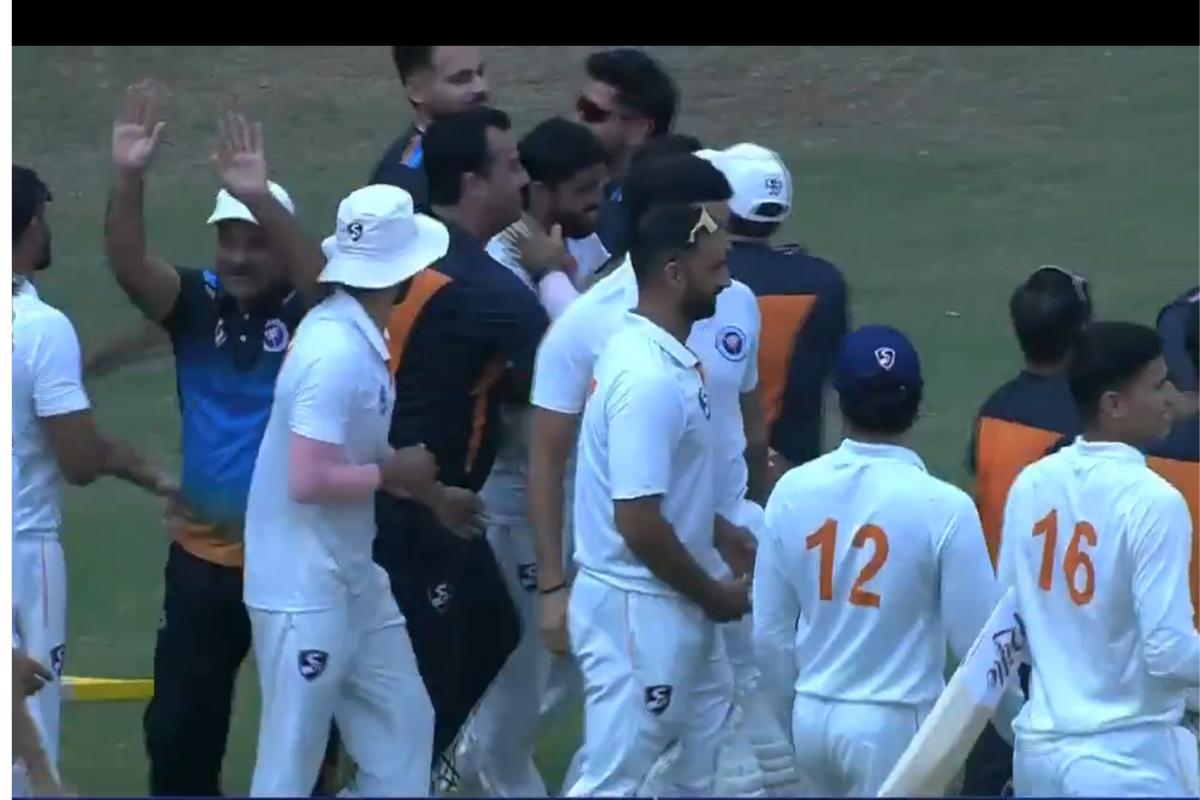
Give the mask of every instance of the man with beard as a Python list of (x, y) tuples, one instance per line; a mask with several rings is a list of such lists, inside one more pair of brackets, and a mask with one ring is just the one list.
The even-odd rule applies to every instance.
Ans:
[(721, 224), (728, 212), (724, 200), (699, 201), (652, 207), (638, 222), (631, 253), (637, 282), (637, 304), (605, 345), (597, 361), (583, 415), (575, 496), (577, 580), (571, 594), (570, 644), (583, 672), (586, 687), (584, 756), (581, 775), (568, 791), (570, 796), (635, 795), (646, 785), (655, 764), (676, 741), (680, 752), (672, 776), (683, 793), (708, 793), (733, 711), (733, 677), (715, 623), (738, 619), (748, 611), (748, 575), (717, 581), (704, 566), (714, 549), (715, 497), (711, 410), (698, 357), (684, 344), (695, 321), (713, 316), (717, 295), (730, 284), (725, 258), (727, 243)]
[(627, 251), (631, 225), (628, 210), (622, 203), (622, 185), (635, 154), (646, 142), (669, 133), (677, 113), (678, 93), (672, 80), (660, 63), (639, 49), (622, 48), (594, 53), (586, 60), (585, 67), (588, 79), (576, 102), (577, 120), (591, 129), (608, 153), (611, 181), (605, 191), (608, 200), (602, 208), (598, 230), (601, 241), (612, 255), (622, 255)]
[(28, 701), (30, 714), (39, 729), (46, 757), (40, 765), (28, 764), (12, 773), (17, 793), (28, 791), (27, 779), (41, 788), (48, 769), (52, 775), (57, 769), (59, 741), (60, 684), (65, 658), (67, 596), (65, 560), (60, 540), (63, 484), (86, 486), (102, 475), (115, 476), (163, 495), (175, 491), (172, 482), (148, 465), (140, 454), (125, 444), (103, 437), (97, 430), (94, 415), (82, 379), (80, 345), (72, 323), (62, 312), (41, 300), (32, 277), (51, 265), (51, 234), (45, 211), (51, 194), (33, 169), (13, 166), (12, 348), (12, 624), (13, 644), (53, 671), (53, 680)]
[(488, 85), (479, 49), (475, 46), (391, 46), (392, 59), (414, 113), (414, 119), (411, 127), (390, 146), (373, 172), (369, 183), (390, 183), (410, 191), (419, 206), (427, 201), (428, 186), (421, 167), (424, 159), (423, 138), (434, 117), (480, 107), (488, 101)]
[[(450, 229), (448, 254), (415, 277), (405, 300), (395, 306), (389, 322), (389, 346), (397, 393), (389, 442), (397, 449), (423, 443), (436, 459), (442, 484), (479, 491), (490, 473), (497, 446), (500, 400), (527, 397), (534, 351), (549, 322), (536, 297), (519, 278), (488, 255), (484, 244), (521, 217), (522, 189), (528, 182), (507, 115), (490, 107), (439, 116), (430, 127), (422, 144), (433, 215)], [(389, 573), (397, 600), (407, 620), (419, 666), (436, 711), (435, 757), (446, 749), (517, 643), (520, 622), (486, 540), (462, 541), (446, 530), (426, 507), (412, 501), (379, 495), (377, 507), (379, 535), (375, 542), (375, 558)]]
[[(462, 777), (476, 777), (486, 793), (501, 796), (545, 796), (546, 789), (532, 759), (543, 699), (552, 667), (550, 655), (538, 640), (537, 567), (533, 544), (534, 534), (526, 513), (528, 403), (524, 398), (500, 406), (501, 429), (495, 465), (480, 494), (488, 511), (488, 539), (522, 619), (521, 643), (498, 675), (472, 720), (457, 767)], [(490, 240), (488, 252), (513, 272), (541, 301), (551, 317), (556, 317), (577, 294), (574, 286), (588, 266), (597, 267), (607, 256), (594, 233), (605, 169), (603, 149), (587, 127), (554, 117), (539, 124), (518, 143), (518, 152), (531, 181), (524, 190), (525, 219)], [(576, 243), (578, 260), (569, 253), (572, 242)], [(587, 259), (588, 252), (601, 254)]]

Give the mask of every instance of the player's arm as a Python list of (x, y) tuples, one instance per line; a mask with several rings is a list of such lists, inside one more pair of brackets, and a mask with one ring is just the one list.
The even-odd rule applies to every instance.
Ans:
[(768, 459), (769, 455), (768, 436), (760, 395), (757, 387), (740, 395), (740, 404), (746, 441), (745, 459), (748, 471), (747, 498), (760, 505), (765, 503), (768, 492), (767, 479)]
[(147, 252), (144, 211), (145, 176), (154, 155), (164, 123), (159, 120), (158, 111), (161, 91), (151, 83), (144, 82), (128, 88), (125, 108), (114, 123), (112, 139), (112, 160), (115, 172), (105, 218), (105, 245), (108, 264), (122, 290), (147, 317), (155, 322), (163, 322), (171, 312), (180, 293), (180, 276), (174, 268), (161, 259)]
[(250, 124), (241, 114), (229, 113), (219, 120), (215, 160), (223, 184), (227, 191), (245, 205), (265, 232), (272, 251), (279, 263), (287, 265), (289, 281), (308, 306), (316, 305), (324, 294), (317, 279), (327, 262), (319, 244), (302, 230), (295, 218), (270, 192), (261, 123)]
[(654, 576), (698, 605), (712, 618), (722, 621), (739, 618), (747, 609), (726, 608), (729, 598), (721, 582), (714, 581), (686, 549), (662, 513), (661, 502), (669, 487), (674, 452), (684, 431), (686, 414), (679, 397), (677, 385), (669, 375), (623, 373), (616, 374), (604, 400), (608, 427), (608, 470), (617, 530), (637, 558), (642, 561)]
[(97, 352), (87, 357), (84, 366), (84, 378), (104, 377), (128, 366), (168, 354), (171, 342), (169, 337), (162, 328), (155, 324), (144, 323), (138, 327), (123, 333), (108, 342)]
[(38, 730), (29, 713), (25, 699), (39, 690), (44, 683), (54, 679), (53, 674), (45, 667), (14, 647), (13, 651), (12, 722), (12, 745), (14, 761), (24, 764), (32, 784), (34, 796), (56, 796), (61, 788), (42, 743)]
[(534, 544), (538, 567), (542, 638), (548, 649), (561, 656), (569, 652), (566, 618), (568, 596), (563, 553), (564, 507), (564, 485), (569, 457), (576, 440), (578, 419), (584, 405), (591, 375), (591, 363), (574, 350), (569, 329), (559, 325), (549, 331), (537, 352), (532, 389), (527, 490), (528, 515), (534, 530)]
[(761, 686), (768, 699), (767, 706), (775, 711), (779, 722), (785, 731), (791, 731), (790, 710), (793, 704), (795, 682), (797, 675), (795, 652), (797, 622), (801, 612), (800, 600), (788, 578), (781, 536), (785, 533), (787, 500), (775, 493), (767, 504), (765, 529), (760, 540), (753, 585), (753, 632), (754, 652), (762, 677)]
[(1200, 687), (1200, 635), (1193, 626), (1194, 615), (1188, 587), (1188, 570), (1192, 532), (1189, 511), (1183, 498), (1176, 490), (1164, 491), (1131, 513), (1140, 514), (1140, 519), (1135, 519), (1131, 540), (1134, 606), (1148, 670), (1155, 677), (1176, 681), (1187, 687)]

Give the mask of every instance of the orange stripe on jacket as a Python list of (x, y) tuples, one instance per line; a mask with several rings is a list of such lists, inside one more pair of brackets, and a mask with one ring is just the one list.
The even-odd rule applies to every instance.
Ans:
[(489, 395), (491, 389), (500, 379), (505, 371), (506, 359), (498, 355), (487, 363), (479, 379), (472, 391), (475, 401), (472, 417), (472, 425), (465, 462), (465, 471), (470, 474), (482, 443), (483, 436), (487, 421), (487, 414), (490, 400)]
[(980, 515), (988, 551), (994, 568), (997, 562), (1003, 524), (1003, 513), (1009, 490), (1021, 470), (1038, 460), (1061, 438), (1061, 434), (1009, 421), (984, 416), (980, 418), (976, 441), (976, 482), (975, 499)]
[(1200, 463), (1151, 456), (1147, 460), (1148, 466), (1175, 487), (1185, 498), (1190, 513), (1192, 525), (1192, 550), (1190, 563), (1189, 584), (1194, 613), (1194, 624), (1200, 630), (1200, 607), (1197, 602), (1200, 597), (1200, 542), (1198, 538), (1200, 527)]
[(449, 276), (428, 267), (413, 277), (408, 293), (403, 302), (395, 305), (389, 315), (388, 326), (389, 367), (393, 376), (398, 371), (408, 339), (417, 319), (427, 304), (437, 292), (453, 280)]
[(766, 295), (758, 298), (761, 317), (761, 325), (758, 362), (760, 396), (767, 428), (771, 428), (780, 414), (787, 385), (790, 364), (797, 336), (807, 320), (817, 299), (817, 295)]

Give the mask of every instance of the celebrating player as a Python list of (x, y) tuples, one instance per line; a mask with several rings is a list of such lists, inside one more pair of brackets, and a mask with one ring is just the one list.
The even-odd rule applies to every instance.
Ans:
[(1067, 377), (1085, 430), (1075, 443), (1025, 468), (1011, 488), (1005, 510), (1000, 559), (1000, 582), (1015, 587), (1032, 658), (1031, 697), (1015, 722), (1014, 789), (1017, 796), (1195, 796), (1200, 790), (1196, 737), (1181, 724), (1189, 695), (1193, 704), (1200, 684), (1200, 634), (1195, 631), (1187, 577), (1191, 532), (1190, 514), (1181, 494), (1148, 468), (1142, 450), (1167, 434), (1171, 422), (1168, 379), (1160, 339), (1153, 329), (1132, 323), (1104, 322), (1091, 325), (1078, 340)]
[(790, 722), (800, 778), (821, 796), (874, 796), (944, 687), (946, 637), (957, 658), (964, 657), (999, 598), (975, 506), (964, 492), (928, 474), (920, 457), (903, 443), (917, 416), (924, 388), (917, 351), (902, 333), (886, 326), (864, 326), (844, 338), (833, 377), (847, 434), (839, 449), (786, 473), (777, 484), (766, 507), (766, 531), (760, 541), (754, 583), (754, 626), (759, 665), (776, 709), (793, 711)]

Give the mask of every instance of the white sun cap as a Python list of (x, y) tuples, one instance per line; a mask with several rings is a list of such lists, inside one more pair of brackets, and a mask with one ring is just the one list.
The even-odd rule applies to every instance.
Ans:
[[(217, 194), (214, 209), (207, 222), (208, 226), (222, 221), (233, 220), (245, 221), (255, 224), (259, 224), (247, 207), (235, 198), (226, 189), (221, 189)], [(268, 182), (269, 191), (290, 214), (295, 215), (295, 208), (292, 200), (284, 188), (275, 182)]]
[(449, 244), (449, 232), (442, 223), (428, 216), (415, 213), (411, 194), (395, 186), (378, 184), (358, 189), (340, 202), (337, 214), (336, 233), (323, 241), (322, 248), (328, 261), (318, 280), (323, 283), (336, 283), (363, 289), (380, 289), (401, 284), (446, 254)]

